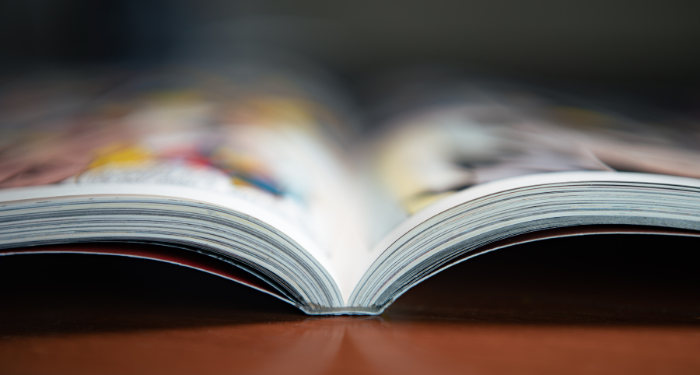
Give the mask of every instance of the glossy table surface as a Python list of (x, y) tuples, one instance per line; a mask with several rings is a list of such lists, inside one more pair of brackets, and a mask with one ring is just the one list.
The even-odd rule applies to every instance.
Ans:
[(0, 258), (0, 287), (3, 293), (0, 308), (0, 374), (361, 374), (453, 374), (564, 374), (700, 374), (700, 304), (699, 239), (631, 236), (602, 236), (598, 237), (553, 240), (496, 251), (455, 266), (407, 292), (381, 316), (310, 317), (273, 298), (231, 282), (182, 267), (148, 261), (93, 255), (23, 255)]

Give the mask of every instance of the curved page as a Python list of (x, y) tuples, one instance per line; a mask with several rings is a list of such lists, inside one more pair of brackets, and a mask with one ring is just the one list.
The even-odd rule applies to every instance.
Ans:
[(341, 152), (352, 130), (345, 118), (324, 102), (310, 80), (298, 80), (282, 71), (235, 65), (224, 67), (181, 67), (157, 69), (117, 83), (83, 74), (64, 74), (55, 79), (20, 78), (0, 92), (0, 103), (16, 104), (0, 118), (0, 214), (7, 223), (0, 233), (0, 245), (9, 247), (92, 240), (131, 240), (163, 242), (205, 248), (231, 257), (284, 286), (306, 312), (339, 307), (345, 302), (341, 288), (350, 289), (343, 280), (345, 252), (353, 247), (352, 241), (337, 241), (356, 227), (346, 165)]
[(386, 119), (369, 144), (364, 146), (368, 199), (374, 210), (370, 226), (374, 244), (356, 277), (357, 286), (350, 300), (351, 304), (367, 309), (381, 309), (408, 288), (466, 253), (513, 236), (560, 227), (620, 224), (698, 230), (700, 176), (699, 127), (692, 121), (662, 113), (652, 115), (645, 109), (630, 116), (614, 110), (615, 106), (515, 85), (454, 83), (441, 85), (411, 84), (403, 86), (382, 111)]

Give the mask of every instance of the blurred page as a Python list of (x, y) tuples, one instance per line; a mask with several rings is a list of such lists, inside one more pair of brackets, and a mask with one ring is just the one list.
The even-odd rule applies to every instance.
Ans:
[(181, 186), (230, 195), (276, 215), (306, 234), (331, 258), (338, 248), (339, 231), (356, 224), (348, 224), (346, 189), (348, 177), (342, 150), (353, 130), (333, 109), (315, 98), (308, 82), (300, 81), (281, 72), (247, 66), (203, 67), (167, 67), (142, 73), (121, 82), (106, 84), (103, 78), (77, 73), (62, 76), (60, 80), (26, 77), (0, 91), (0, 105), (11, 110), (2, 113), (2, 144), (0, 150), (0, 189), (34, 186), (104, 186), (128, 183), (146, 187), (162, 185)]
[(628, 116), (610, 109), (614, 103), (591, 102), (547, 91), (512, 85), (495, 85), (491, 83), (429, 85), (401, 82), (401, 91), (389, 96), (381, 126), (373, 136), (370, 157), (364, 159), (368, 169), (369, 200), (375, 202), (372, 206), (382, 208), (375, 212), (371, 226), (372, 239), (376, 242), (406, 219), (432, 204), (463, 190), (484, 183), (519, 176), (570, 171), (628, 171), (700, 178), (700, 128), (692, 121), (661, 115)]

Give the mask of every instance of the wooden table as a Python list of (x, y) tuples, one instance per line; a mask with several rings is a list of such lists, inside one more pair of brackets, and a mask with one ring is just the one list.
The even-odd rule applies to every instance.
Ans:
[(0, 315), (0, 374), (335, 374), (527, 374), (700, 374), (700, 281), (698, 240), (620, 236), (606, 236), (598, 238), (553, 240), (501, 250), (460, 264), (409, 291), (381, 316), (333, 317), (310, 317), (273, 298), (219, 278), (184, 268), (150, 261), (91, 255), (23, 255), (0, 259), (0, 285), (2, 292)]

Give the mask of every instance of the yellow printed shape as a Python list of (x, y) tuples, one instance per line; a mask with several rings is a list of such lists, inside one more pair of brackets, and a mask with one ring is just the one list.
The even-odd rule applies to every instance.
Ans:
[(134, 145), (124, 147), (124, 144), (113, 144), (97, 150), (98, 157), (90, 164), (89, 168), (95, 168), (107, 165), (128, 166), (141, 164), (155, 158), (154, 154), (148, 150), (142, 147)]

